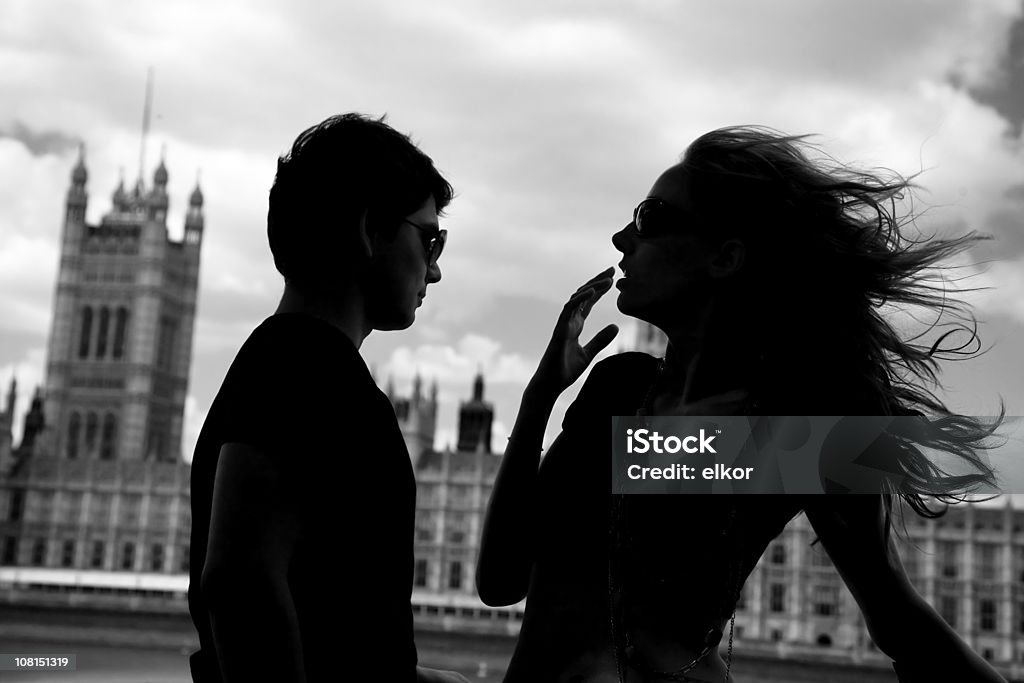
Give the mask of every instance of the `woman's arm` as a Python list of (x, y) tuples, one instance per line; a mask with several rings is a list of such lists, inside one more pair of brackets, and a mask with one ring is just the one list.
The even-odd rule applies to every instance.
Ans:
[(482, 535), (476, 575), (477, 588), (482, 601), (491, 606), (513, 605), (526, 596), (533, 559), (534, 514), (539, 483), (538, 476), (542, 439), (555, 399), (550, 391), (535, 387), (531, 384), (524, 393), (517, 419), (504, 454), (489, 501)]
[[(580, 347), (579, 338), (585, 320), (593, 305), (611, 286), (613, 269), (608, 269), (585, 284), (572, 296), (563, 308), (548, 346), (535, 373), (523, 395), (519, 412), (505, 451), (488, 505), (477, 564), (477, 588), (483, 603), (494, 606), (514, 604), (526, 596), (533, 559), (534, 524), (538, 486), (538, 470), (543, 437), (555, 401), (565, 389), (577, 380), (596, 355), (614, 339), (618, 329), (612, 324), (604, 328), (586, 345)], [(557, 438), (551, 449), (557, 448)]]
[(834, 564), (862, 610), (870, 635), (881, 651), (893, 659), (902, 683), (929, 680), (955, 680), (1001, 683), (1006, 682), (984, 659), (970, 649), (959, 636), (916, 591), (906, 575), (892, 539), (886, 537), (882, 496), (852, 495), (821, 496), (805, 508), (807, 516)]

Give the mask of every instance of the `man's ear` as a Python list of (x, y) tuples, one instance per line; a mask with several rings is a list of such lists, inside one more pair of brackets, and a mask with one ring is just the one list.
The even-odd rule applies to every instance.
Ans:
[(712, 277), (728, 277), (736, 274), (744, 267), (746, 256), (746, 249), (744, 243), (737, 239), (729, 239), (720, 245), (710, 262), (709, 272)]
[(374, 235), (371, 235), (368, 226), (368, 209), (364, 208), (361, 212), (358, 221), (358, 239), (357, 243), (361, 256), (366, 259), (372, 258), (374, 247)]

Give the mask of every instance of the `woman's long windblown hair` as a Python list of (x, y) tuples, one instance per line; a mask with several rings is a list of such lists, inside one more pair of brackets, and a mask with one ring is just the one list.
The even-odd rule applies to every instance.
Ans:
[[(913, 208), (900, 215), (899, 204), (910, 196), (911, 180), (890, 172), (865, 172), (840, 164), (805, 142), (807, 136), (788, 136), (767, 128), (745, 126), (714, 130), (692, 142), (681, 162), (699, 226), (707, 226), (716, 239), (740, 236), (747, 245), (748, 267), (736, 290), (759, 329), (768, 330), (762, 351), (767, 367), (754, 389), (769, 397), (783, 386), (821, 388), (820, 377), (828, 376), (834, 389), (843, 393), (848, 414), (920, 416), (920, 427), (912, 434), (894, 435), (903, 479), (886, 492), (898, 494), (919, 514), (933, 518), (945, 511), (929, 509), (927, 498), (951, 504), (995, 485), (995, 474), (983, 454), (991, 446), (1004, 412), (990, 422), (953, 414), (937, 396), (939, 360), (971, 357), (981, 352), (976, 322), (968, 307), (954, 296), (970, 290), (958, 287), (947, 262), (987, 237), (973, 232), (957, 237), (910, 237), (907, 232), (916, 227)], [(932, 314), (935, 319), (924, 333), (904, 337), (887, 318), (885, 310)], [(926, 457), (921, 448), (957, 455), (970, 473), (953, 474)]]

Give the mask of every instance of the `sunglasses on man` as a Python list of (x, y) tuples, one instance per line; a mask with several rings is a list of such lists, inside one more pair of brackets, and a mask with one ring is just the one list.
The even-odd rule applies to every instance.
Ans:
[(447, 234), (447, 230), (431, 227), (424, 226), (408, 219), (403, 219), (403, 222), (408, 224), (420, 231), (428, 261), (428, 266), (432, 266), (436, 263), (444, 249), (446, 242)]

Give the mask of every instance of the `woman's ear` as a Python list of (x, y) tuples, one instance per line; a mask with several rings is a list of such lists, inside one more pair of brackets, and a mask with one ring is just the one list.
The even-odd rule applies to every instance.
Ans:
[(746, 248), (744, 243), (737, 239), (730, 239), (721, 244), (710, 261), (709, 274), (716, 278), (728, 277), (737, 274), (744, 267), (746, 256)]

